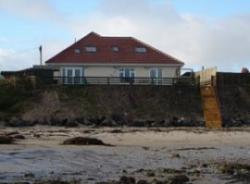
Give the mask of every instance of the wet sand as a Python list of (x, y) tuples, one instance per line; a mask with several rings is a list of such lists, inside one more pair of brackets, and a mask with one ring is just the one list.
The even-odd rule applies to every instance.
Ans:
[[(190, 176), (192, 183), (197, 184), (215, 183), (221, 184), (229, 182), (230, 178), (217, 172), (214, 168), (214, 164), (227, 162), (250, 163), (250, 129), (246, 128), (232, 129), (220, 131), (210, 131), (200, 128), (165, 129), (161, 128), (148, 129), (126, 128), (122, 129), (104, 128), (100, 129), (90, 128), (70, 128), (48, 127), (35, 127), (31, 128), (4, 128), (0, 129), (0, 135), (17, 131), (27, 138), (24, 140), (18, 140), (12, 145), (0, 145), (0, 182), (14, 182), (42, 180), (46, 180), (58, 178), (65, 180), (78, 179), (85, 183), (94, 183), (107, 180), (116, 179), (125, 174), (141, 177), (135, 171), (143, 169), (154, 170), (165, 168), (172, 169), (181, 169), (186, 168), (190, 171), (195, 170), (201, 170), (200, 174)], [(114, 145), (114, 147), (92, 146), (70, 146), (62, 145), (63, 140), (77, 136), (92, 137), (100, 139), (106, 143)], [(207, 169), (202, 168), (206, 163), (209, 167)]]

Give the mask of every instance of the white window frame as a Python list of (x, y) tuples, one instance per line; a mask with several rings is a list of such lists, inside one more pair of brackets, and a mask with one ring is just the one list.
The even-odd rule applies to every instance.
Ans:
[[(84, 80), (84, 68), (82, 67), (62, 67), (61, 70), (62, 75), (63, 79), (63, 84), (69, 85), (82, 84), (83, 84)], [(76, 71), (79, 70), (80, 70), (80, 74), (79, 78), (80, 76), (79, 83), (78, 81), (76, 77), (75, 79), (76, 75)], [(68, 76), (68, 70), (72, 70), (72, 76), (70, 79)]]

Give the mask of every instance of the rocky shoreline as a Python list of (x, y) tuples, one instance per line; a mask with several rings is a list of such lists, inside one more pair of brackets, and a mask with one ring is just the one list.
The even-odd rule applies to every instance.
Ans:
[(1, 125), (8, 127), (25, 127), (39, 125), (59, 126), (66, 127), (89, 126), (96, 127), (120, 127), (124, 126), (133, 127), (204, 127), (205, 125), (204, 120), (199, 120), (174, 117), (162, 119), (148, 119), (144, 118), (136, 119), (129, 119), (128, 117), (120, 115), (113, 115), (115, 116), (107, 117), (103, 116), (89, 117), (64, 118), (59, 118), (51, 117), (50, 119), (29, 121), (23, 119), (20, 117), (13, 117), (0, 122), (0, 126)]
[[(87, 126), (90, 127), (121, 127), (125, 126), (130, 127), (205, 127), (205, 123), (203, 119), (189, 119), (182, 117), (169, 117), (162, 119), (157, 119), (149, 118), (151, 119), (143, 118), (130, 118), (125, 115), (114, 115), (109, 117), (103, 116), (81, 117), (61, 118), (53, 117), (41, 120), (42, 119), (36, 120), (26, 120), (21, 117), (14, 117), (6, 119), (0, 121), (0, 126), (13, 127), (26, 127), (40, 125), (50, 126), (69, 127)], [(223, 127), (227, 128), (228, 127), (235, 127), (250, 126), (250, 120), (245, 120), (238, 118), (231, 119), (225, 119)]]

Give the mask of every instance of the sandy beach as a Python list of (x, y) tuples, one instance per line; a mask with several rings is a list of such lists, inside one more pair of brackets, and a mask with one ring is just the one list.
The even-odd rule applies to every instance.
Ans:
[[(227, 183), (233, 180), (230, 176), (221, 173), (216, 169), (219, 163), (250, 163), (250, 128), (245, 128), (211, 131), (201, 128), (164, 129), (160, 128), (149, 129), (145, 128), (140, 129), (134, 128), (121, 128), (117, 129), (109, 128), (70, 128), (48, 127), (37, 126), (32, 128), (4, 128), (0, 129), (0, 135), (13, 134), (22, 134), (26, 139), (15, 140), (14, 144), (8, 145), (0, 145), (0, 183), (27, 182), (33, 182), (39, 180), (50, 180), (55, 178), (65, 180), (78, 180), (82, 183), (96, 183), (102, 181), (116, 180), (120, 177), (124, 175), (132, 176), (141, 179), (151, 177), (145, 175), (144, 171), (156, 171), (162, 169), (170, 169), (181, 170), (190, 177), (190, 182), (195, 184), (204, 183), (216, 183), (220, 184)], [(101, 146), (84, 146), (62, 145), (63, 141), (69, 138), (81, 136), (97, 138), (113, 146), (109, 147)], [(238, 183), (250, 182), (248, 181), (234, 181)]]

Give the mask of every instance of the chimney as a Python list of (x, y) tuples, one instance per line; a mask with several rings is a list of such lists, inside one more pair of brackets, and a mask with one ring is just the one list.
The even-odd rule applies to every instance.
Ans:
[(42, 46), (43, 45), (39, 46), (40, 60), (40, 65), (43, 65), (43, 50)]

